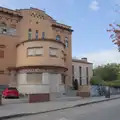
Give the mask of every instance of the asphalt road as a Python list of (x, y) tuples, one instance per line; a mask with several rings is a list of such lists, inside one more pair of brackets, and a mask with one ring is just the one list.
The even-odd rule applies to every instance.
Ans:
[(10, 120), (120, 120), (120, 99), (116, 99), (118, 100), (114, 100), (106, 102), (99, 103), (85, 106), (81, 107), (72, 108), (70, 109), (64, 110), (53, 112), (46, 113), (37, 115), (28, 116), (19, 118), (9, 119)]

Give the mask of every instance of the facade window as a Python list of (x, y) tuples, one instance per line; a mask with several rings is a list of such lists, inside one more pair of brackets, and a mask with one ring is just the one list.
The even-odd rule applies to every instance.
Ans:
[(31, 40), (32, 38), (32, 30), (30, 28), (28, 31), (28, 40)]
[(42, 82), (42, 73), (27, 73), (27, 83), (30, 84), (41, 84)]
[(74, 86), (74, 65), (72, 65), (72, 80)]
[(11, 24), (9, 28), (7, 29), (7, 33), (10, 35), (16, 35), (16, 25), (12, 24)]
[(11, 35), (16, 35), (16, 28), (9, 28), (8, 30), (8, 34)]
[(1, 23), (0, 26), (0, 33), (2, 34), (6, 34), (7, 32), (7, 25), (5, 23)]
[(86, 80), (87, 86), (89, 83), (89, 74), (88, 67), (86, 67)]
[(4, 58), (4, 51), (2, 50), (0, 50), (0, 58)]
[(61, 39), (60, 35), (57, 35), (56, 38), (57, 41), (60, 41)]
[(67, 49), (68, 46), (68, 37), (65, 37), (65, 45)]
[(37, 29), (35, 35), (36, 40), (40, 39), (39, 38), (39, 31)]
[(45, 39), (45, 32), (42, 32), (42, 39)]
[(4, 23), (1, 23), (0, 26), (0, 33), (3, 34), (12, 35), (16, 35), (16, 26), (14, 25), (9, 26), (11, 27), (6, 27), (8, 26)]
[(74, 65), (72, 65), (72, 74), (74, 77)]
[(6, 46), (2, 44), (0, 44), (0, 48), (5, 48)]
[(54, 48), (50, 47), (49, 50), (49, 55), (52, 57), (57, 57), (57, 53), (58, 49), (56, 48)]
[(80, 85), (82, 85), (82, 67), (80, 65), (79, 69), (79, 73)]
[(0, 70), (0, 74), (4, 74), (4, 70)]
[(43, 55), (43, 47), (30, 47), (32, 48), (28, 48), (27, 51), (27, 56), (39, 56)]

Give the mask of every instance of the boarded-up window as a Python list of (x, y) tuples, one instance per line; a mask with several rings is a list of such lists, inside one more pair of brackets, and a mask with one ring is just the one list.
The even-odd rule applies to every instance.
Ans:
[(8, 34), (11, 35), (16, 35), (16, 28), (8, 28)]
[(30, 56), (39, 56), (43, 55), (43, 47), (35, 47), (31, 48), (28, 48), (27, 51), (27, 55)]
[(0, 48), (5, 48), (7, 46), (0, 44)]
[(0, 50), (0, 58), (4, 58), (4, 51), (2, 50)]
[(0, 70), (0, 74), (4, 74), (4, 71), (2, 70)]
[(41, 84), (42, 82), (42, 73), (28, 73), (27, 76), (27, 83), (30, 84)]
[(53, 57), (57, 57), (57, 54), (58, 50), (59, 49), (55, 48), (50, 47), (49, 51), (49, 55)]

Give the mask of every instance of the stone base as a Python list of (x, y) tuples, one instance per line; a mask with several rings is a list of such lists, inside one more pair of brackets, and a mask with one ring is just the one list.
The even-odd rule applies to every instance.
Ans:
[(77, 96), (84, 97), (90, 97), (90, 93), (88, 92), (77, 92)]
[(50, 101), (49, 100), (49, 94), (45, 93), (47, 94), (29, 94), (29, 103), (42, 102)]

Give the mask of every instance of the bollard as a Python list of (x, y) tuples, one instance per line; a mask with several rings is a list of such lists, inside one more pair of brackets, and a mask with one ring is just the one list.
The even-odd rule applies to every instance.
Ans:
[(106, 86), (105, 89), (105, 98), (110, 98), (110, 87)]

